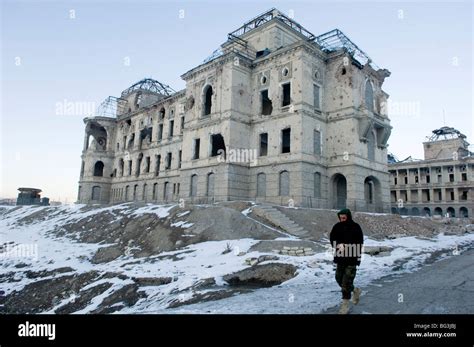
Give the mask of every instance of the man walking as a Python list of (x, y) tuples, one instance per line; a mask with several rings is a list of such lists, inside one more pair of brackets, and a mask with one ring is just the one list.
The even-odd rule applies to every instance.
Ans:
[(352, 215), (350, 209), (342, 209), (337, 214), (340, 221), (334, 225), (330, 234), (330, 241), (334, 251), (334, 261), (337, 265), (336, 272), (336, 280), (341, 288), (342, 296), (342, 301), (339, 312), (341, 314), (347, 314), (349, 311), (349, 301), (353, 292), (352, 300), (354, 304), (358, 304), (361, 292), (360, 288), (354, 288), (353, 284), (356, 274), (357, 266), (360, 266), (363, 241), (363, 234), (360, 225), (356, 223), (352, 220)]

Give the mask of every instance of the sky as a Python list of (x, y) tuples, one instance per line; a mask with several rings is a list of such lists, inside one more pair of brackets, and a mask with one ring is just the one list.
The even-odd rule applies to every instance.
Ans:
[(388, 150), (400, 159), (408, 157), (423, 158), (422, 143), (432, 130), (445, 126), (456, 127), (474, 144), (473, 81), (473, 4), (469, 1), (454, 2), (314, 1), (275, 1), (271, 2), (237, 1), (103, 1), (18, 1), (0, 0), (0, 165), (0, 197), (16, 198), (18, 187), (37, 187), (43, 189), (43, 196), (70, 203), (76, 200), (84, 135), (84, 118), (109, 95), (119, 96), (121, 91), (145, 77), (155, 78), (178, 91), (186, 87), (181, 75), (199, 64), (225, 41), (228, 33), (238, 28), (246, 21), (275, 6), (317, 36), (337, 27), (370, 56), (374, 63), (391, 71), (391, 76), (386, 79), (383, 88), (390, 95), (388, 111), (393, 128)]

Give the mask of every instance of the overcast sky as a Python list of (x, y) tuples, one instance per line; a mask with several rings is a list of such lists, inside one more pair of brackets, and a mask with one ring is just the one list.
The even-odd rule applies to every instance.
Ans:
[[(240, 26), (246, 21), (275, 6), (317, 35), (338, 27), (367, 53), (378, 66), (389, 69), (392, 74), (385, 82), (384, 89), (390, 96), (389, 115), (393, 129), (388, 149), (400, 159), (410, 156), (422, 158), (422, 143), (432, 130), (445, 125), (455, 127), (468, 136), (468, 140), (474, 143), (473, 84), (472, 56), (473, 52), (473, 8), (470, 2), (407, 3), (403, 2), (303, 2), (205, 1), (48, 1), (6, 1), (1, 4), (1, 48), (0, 197), (16, 197), (18, 186), (31, 186), (43, 189), (43, 196), (72, 202), (76, 199), (84, 131), (83, 119), (89, 109), (110, 95), (119, 96), (121, 91), (146, 76), (164, 82), (178, 91), (186, 86), (179, 76), (199, 64), (225, 41), (227, 34)], [(63, 109), (66, 102), (73, 103), (75, 109)]]

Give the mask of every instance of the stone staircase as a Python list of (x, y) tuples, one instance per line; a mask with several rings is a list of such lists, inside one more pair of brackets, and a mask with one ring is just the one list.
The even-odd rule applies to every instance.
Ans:
[(277, 209), (271, 206), (267, 205), (259, 205), (253, 207), (252, 210), (256, 215), (265, 219), (269, 221), (274, 225), (280, 228), (290, 234), (298, 236), (303, 236), (309, 232), (288, 217)]

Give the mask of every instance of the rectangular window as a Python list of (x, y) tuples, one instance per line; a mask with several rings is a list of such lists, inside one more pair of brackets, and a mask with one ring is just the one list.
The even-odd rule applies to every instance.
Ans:
[(315, 109), (320, 110), (320, 87), (317, 85), (313, 85), (314, 89), (313, 89), (314, 107)]
[(291, 128), (286, 128), (288, 129), (283, 129), (281, 133), (282, 133), (282, 142), (281, 153), (289, 153), (291, 149)]
[(155, 155), (155, 160), (156, 160), (155, 164), (156, 166), (155, 171), (155, 175), (158, 176), (160, 171), (161, 157), (161, 155)]
[(406, 175), (404, 178), (404, 183), (407, 184), (408, 184), (408, 178)]
[(148, 155), (145, 159), (145, 172), (148, 173), (150, 172), (150, 158)]
[(200, 153), (200, 139), (195, 139), (194, 142), (194, 146), (193, 159), (199, 159)]
[(397, 177), (394, 177), (394, 184), (397, 185)]
[(127, 149), (126, 148), (127, 136), (124, 136), (123, 139), (123, 150)]
[(454, 182), (454, 174), (449, 174), (449, 182)]
[(291, 84), (289, 83), (287, 83), (282, 85), (282, 107), (287, 106), (291, 104), (291, 96), (290, 98), (291, 90)]
[(415, 183), (418, 184), (419, 182), (419, 177), (417, 176), (415, 176)]
[(169, 123), (169, 136), (168, 136), (169, 138), (173, 137), (174, 127), (174, 120), (171, 120)]
[(128, 163), (128, 175), (131, 176), (132, 174), (132, 160), (129, 160)]
[(462, 200), (467, 200), (468, 196), (468, 191), (462, 191), (460, 198)]
[(260, 136), (260, 156), (265, 156), (267, 155), (268, 147), (268, 133), (261, 133)]
[(179, 150), (178, 157), (178, 168), (181, 168), (182, 156), (182, 150)]
[(184, 125), (185, 117), (181, 117), (180, 130), (181, 134), (182, 133), (184, 129)]
[(158, 136), (157, 140), (160, 141), (162, 140), (163, 134), (163, 124), (159, 124), (158, 129)]
[(450, 193), (450, 199), (451, 201), (455, 200), (454, 193), (452, 190)]
[(438, 179), (438, 183), (442, 183), (442, 175), (438, 175), (437, 177)]
[(462, 173), (461, 179), (463, 180), (461, 181), (467, 181), (467, 173)]
[(321, 135), (320, 131), (316, 130), (314, 130), (313, 135), (313, 146), (314, 154), (317, 155), (321, 155)]
[(268, 90), (265, 90), (261, 91), (261, 114), (264, 115), (271, 115), (272, 111), (272, 101), (269, 99), (268, 94)]
[(172, 155), (172, 153), (170, 152), (167, 153), (166, 164), (166, 169), (171, 169)]
[(430, 177), (428, 174), (426, 177), (426, 183), (430, 183)]

